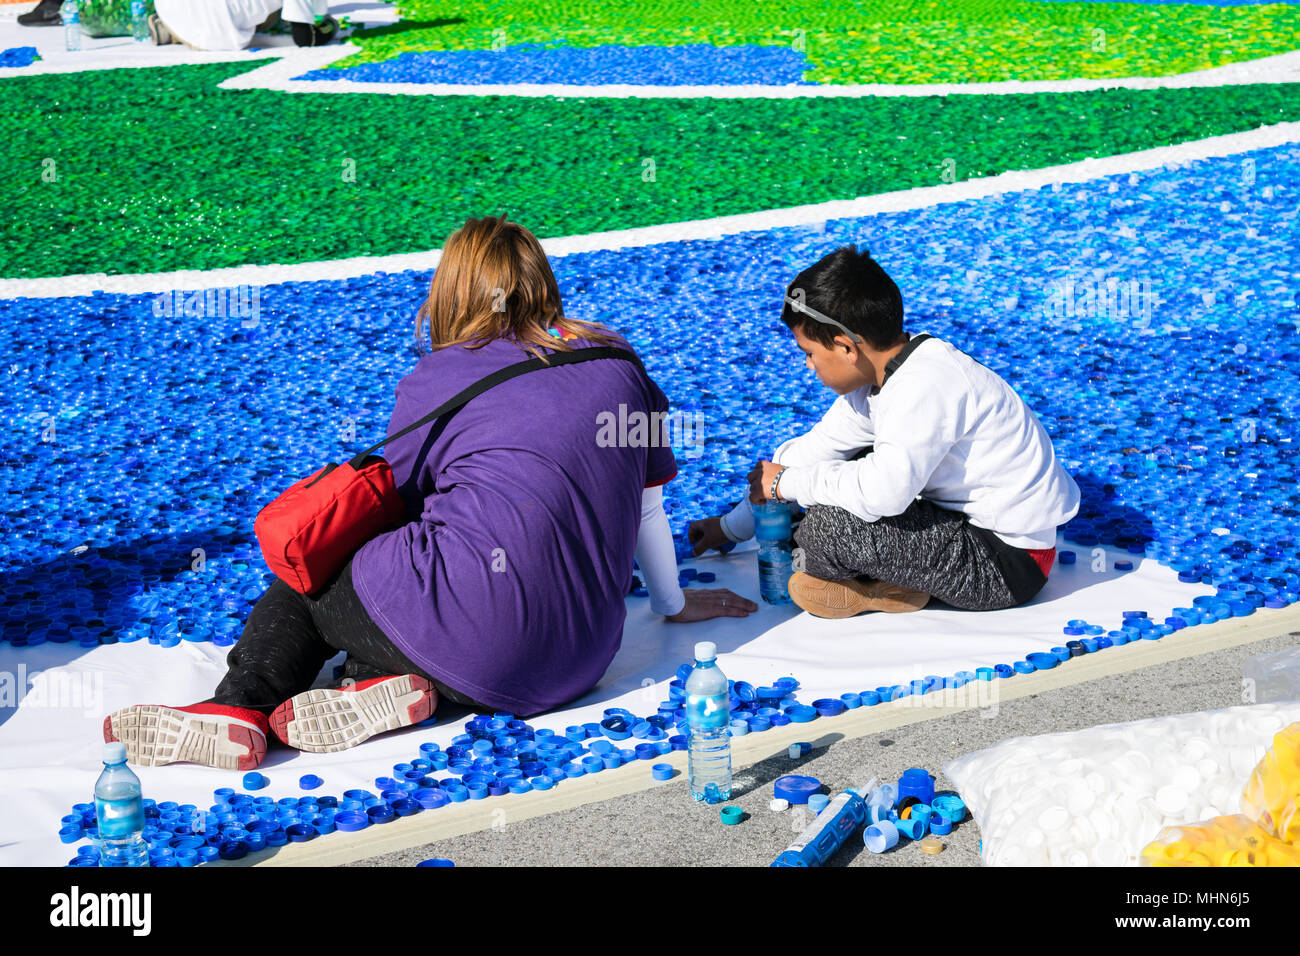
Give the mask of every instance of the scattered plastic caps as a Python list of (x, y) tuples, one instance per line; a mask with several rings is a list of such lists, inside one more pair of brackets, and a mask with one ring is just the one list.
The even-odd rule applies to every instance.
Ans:
[(415, 865), (418, 867), (455, 867), (454, 862), (448, 859), (440, 858), (430, 858)]
[(774, 796), (786, 800), (792, 805), (806, 805), (811, 795), (818, 792), (823, 784), (815, 777), (796, 775), (786, 775), (777, 779), (774, 783)]
[(899, 831), (895, 824), (888, 820), (881, 820), (868, 826), (864, 832), (864, 844), (871, 853), (883, 853), (897, 845), (899, 838)]
[(911, 839), (916, 840), (924, 836), (928, 830), (926, 822), (909, 816), (906, 820), (902, 818), (891, 821), (899, 832)]
[(896, 784), (885, 783), (878, 786), (868, 785), (867, 808), (867, 819), (873, 823), (888, 818), (890, 812), (897, 801), (898, 791)]
[(789, 746), (788, 751), (788, 755), (790, 759), (799, 759), (807, 754), (811, 751), (811, 743), (807, 742), (797, 742)]
[(665, 781), (672, 778), (675, 771), (671, 764), (660, 763), (652, 766), (651, 771), (652, 779), (660, 781)]
[(769, 804), (769, 808), (774, 812), (779, 813), (785, 811), (790, 805), (789, 801), (783, 798), (773, 798)]
[(720, 817), (723, 824), (730, 825), (735, 825), (741, 822), (745, 813), (741, 807), (733, 805), (729, 805), (722, 808), (720, 812)]
[(903, 773), (898, 782), (898, 799), (900, 803), (909, 797), (914, 797), (917, 802), (933, 805), (934, 787), (934, 780), (928, 772), (921, 768), (910, 768)]
[(244, 774), (243, 781), (243, 787), (247, 790), (259, 790), (265, 788), (269, 783), (268, 778), (264, 775), (255, 771)]
[(830, 796), (820, 793), (814, 793), (808, 796), (807, 805), (810, 811), (815, 815), (819, 815), (826, 807), (830, 801)]
[(936, 855), (942, 852), (944, 848), (943, 842), (932, 835), (921, 840), (919, 845), (923, 853), (930, 855)]
[(966, 812), (966, 806), (963, 800), (958, 796), (949, 794), (933, 796), (929, 803), (935, 814), (941, 816), (953, 824), (959, 823), (964, 819)]
[(1038, 652), (1027, 654), (1025, 660), (1037, 670), (1045, 670), (1054, 668), (1058, 665), (1059, 661), (1058, 657), (1052, 653), (1047, 653)]
[(299, 787), (304, 790), (313, 790), (319, 788), (324, 782), (322, 778), (313, 774), (307, 774), (299, 778)]

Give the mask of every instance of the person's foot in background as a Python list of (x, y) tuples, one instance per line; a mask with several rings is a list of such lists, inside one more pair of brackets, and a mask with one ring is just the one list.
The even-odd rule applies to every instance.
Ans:
[(326, 14), (319, 23), (311, 23), (291, 22), (293, 42), (299, 47), (309, 47), (327, 44), (337, 38), (339, 30), (339, 22), (333, 17)]
[(62, 25), (60, 10), (62, 0), (40, 0), (39, 4), (33, 9), (17, 17), (17, 22), (24, 26), (57, 26)]
[(153, 44), (158, 45), (174, 44), (179, 42), (156, 13), (148, 17), (147, 23), (149, 36)]

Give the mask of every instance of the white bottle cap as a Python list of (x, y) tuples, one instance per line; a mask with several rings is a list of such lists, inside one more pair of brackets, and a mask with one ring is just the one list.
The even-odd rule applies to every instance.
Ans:
[(716, 645), (712, 642), (700, 642), (695, 645), (694, 651), (696, 660), (703, 662), (711, 661), (716, 659)]
[(103, 753), (103, 762), (106, 764), (118, 764), (126, 762), (127, 754), (125, 744), (121, 742), (109, 742), (104, 744)]

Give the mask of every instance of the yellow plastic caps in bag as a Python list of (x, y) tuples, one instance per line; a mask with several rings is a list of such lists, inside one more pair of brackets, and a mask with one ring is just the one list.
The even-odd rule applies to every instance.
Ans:
[(1277, 733), (1270, 749), (1251, 774), (1243, 794), (1242, 811), (1272, 835), (1286, 843), (1300, 842), (1300, 757), (1300, 723), (1295, 723)]
[(1269, 750), (1251, 774), (1243, 793), (1241, 814), (1219, 817), (1196, 824), (1166, 828), (1142, 852), (1140, 863), (1146, 866), (1300, 866), (1300, 723), (1295, 723), (1277, 733)]
[(1178, 866), (1218, 867), (1227, 866), (1300, 866), (1300, 849), (1276, 839), (1244, 814), (1218, 817), (1196, 824), (1167, 828), (1142, 851), (1140, 865), (1161, 867)]

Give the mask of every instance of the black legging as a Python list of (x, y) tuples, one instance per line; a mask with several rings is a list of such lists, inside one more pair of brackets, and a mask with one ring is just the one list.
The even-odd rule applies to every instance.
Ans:
[(277, 578), (251, 611), (241, 637), (227, 656), (228, 671), (210, 702), (256, 710), (268, 715), (282, 702), (311, 688), (323, 665), (340, 651), (348, 652), (343, 672), (335, 686), (345, 680), (359, 682), (380, 676), (415, 674), (431, 680), (442, 698), (479, 710), (492, 710), (438, 681), (409, 660), (374, 623), (355, 592), (352, 581), (352, 559), (317, 596), (304, 596)]

